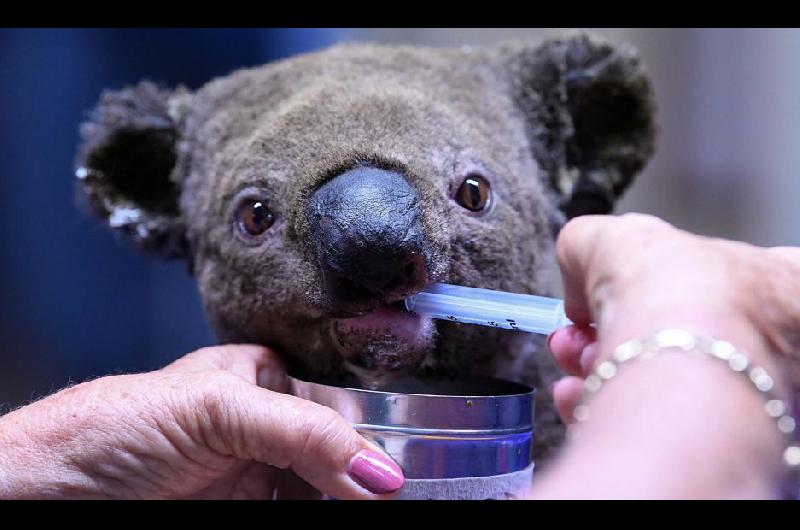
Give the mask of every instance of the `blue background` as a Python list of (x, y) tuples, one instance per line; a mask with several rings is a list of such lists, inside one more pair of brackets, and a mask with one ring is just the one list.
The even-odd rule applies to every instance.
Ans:
[(146, 78), (171, 86), (183, 84), (193, 89), (216, 77), (241, 67), (251, 66), (334, 43), (338, 31), (322, 29), (177, 29), (110, 30), (20, 29), (0, 31), (0, 284), (0, 404), (7, 410), (72, 383), (104, 374), (155, 369), (199, 347), (213, 343), (213, 338), (206, 324), (195, 285), (182, 262), (163, 262), (140, 254), (115, 239), (107, 229), (75, 206), (74, 158), (78, 141), (78, 128), (104, 88), (121, 88)]

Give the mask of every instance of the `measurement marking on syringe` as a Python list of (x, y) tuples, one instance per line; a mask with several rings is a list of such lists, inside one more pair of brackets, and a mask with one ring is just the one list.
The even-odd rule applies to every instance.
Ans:
[(460, 324), (475, 324), (516, 331), (546, 334), (570, 321), (563, 315), (563, 301), (556, 299), (538, 296), (470, 288), (443, 284), (435, 284), (424, 291), (409, 297), (406, 301), (406, 308), (422, 316), (443, 319)]

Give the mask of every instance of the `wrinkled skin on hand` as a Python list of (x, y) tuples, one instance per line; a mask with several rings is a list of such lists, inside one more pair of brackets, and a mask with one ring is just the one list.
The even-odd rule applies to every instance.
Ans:
[[(554, 402), (564, 423), (573, 423), (573, 411), (584, 389), (584, 378), (623, 341), (646, 338), (663, 329), (678, 328), (728, 341), (773, 377), (775, 394), (789, 403), (797, 393), (800, 377), (800, 248), (761, 248), (743, 243), (698, 236), (678, 229), (655, 217), (638, 214), (618, 216), (586, 216), (567, 222), (557, 241), (557, 257), (563, 274), (566, 312), (575, 325), (557, 330), (548, 339), (549, 350), (567, 375), (553, 386)], [(650, 358), (630, 361), (587, 400), (588, 418), (578, 426), (557, 460), (534, 484), (533, 497), (541, 499), (746, 499), (797, 497), (796, 479), (789, 482), (784, 457), (787, 441), (764, 410), (764, 396), (722, 362), (684, 352), (663, 351)]]
[[(776, 384), (788, 398), (800, 384), (800, 249), (791, 247), (763, 248), (744, 243), (695, 235), (678, 229), (658, 218), (640, 214), (618, 216), (586, 216), (567, 222), (557, 241), (557, 255), (564, 279), (566, 313), (577, 325), (559, 330), (549, 337), (548, 345), (560, 367), (569, 376), (558, 381), (553, 389), (556, 408), (565, 422), (572, 422), (572, 411), (583, 388), (583, 379), (623, 341), (645, 337), (668, 327), (681, 327), (726, 339), (757, 358), (779, 376)], [(594, 321), (596, 328), (588, 327)]]
[(276, 355), (263, 347), (233, 345), (199, 350), (156, 372), (106, 377), (77, 385), (0, 417), (0, 498), (228, 498), (239, 499), (318, 498), (321, 491), (342, 499), (379, 499), (388, 495), (371, 493), (347, 474), (350, 460), (362, 450), (381, 451), (359, 436), (345, 420), (329, 409), (279, 392), (286, 390), (286, 375)]

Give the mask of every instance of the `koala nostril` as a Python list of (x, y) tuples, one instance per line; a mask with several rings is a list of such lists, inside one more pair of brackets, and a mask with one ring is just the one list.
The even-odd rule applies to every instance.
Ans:
[(424, 261), (420, 255), (412, 252), (408, 262), (398, 268), (397, 273), (391, 280), (386, 283), (383, 289), (387, 301), (393, 302), (423, 288), (427, 281), (427, 277)]
[(375, 263), (376, 270), (353, 276), (347, 276), (329, 270), (325, 271), (326, 284), (332, 296), (340, 302), (351, 303), (381, 300), (388, 303), (400, 300), (409, 294), (423, 288), (426, 282), (427, 276), (419, 262), (423, 261), (412, 254), (411, 260), (403, 264), (404, 260), (394, 260), (394, 266), (387, 268), (385, 264)]
[(403, 287), (405, 285), (412, 279), (414, 275), (415, 267), (413, 263), (409, 263), (392, 279), (386, 284), (385, 289), (386, 292), (391, 292)]
[(374, 293), (368, 289), (356, 282), (345, 277), (338, 277), (338, 281), (340, 289), (345, 291), (355, 298), (361, 297), (372, 296)]

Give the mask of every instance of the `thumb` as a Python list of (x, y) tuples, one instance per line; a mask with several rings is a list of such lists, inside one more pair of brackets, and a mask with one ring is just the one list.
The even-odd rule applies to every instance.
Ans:
[(199, 401), (200, 422), (204, 417), (212, 436), (205, 438), (213, 450), (242, 459), (253, 460), (281, 468), (290, 468), (300, 477), (318, 490), (339, 499), (375, 499), (384, 497), (400, 488), (403, 483), (402, 470), (384, 453), (357, 433), (350, 423), (330, 408), (293, 396), (271, 391), (249, 383), (236, 375), (209, 386)]
[(597, 244), (600, 234), (608, 225), (610, 221), (610, 216), (587, 215), (572, 219), (561, 229), (556, 242), (556, 256), (563, 280), (564, 296), (564, 307), (567, 317), (577, 325), (587, 325), (594, 322), (596, 309), (593, 305), (591, 283), (588, 277), (591, 270), (591, 265), (598, 248)]

